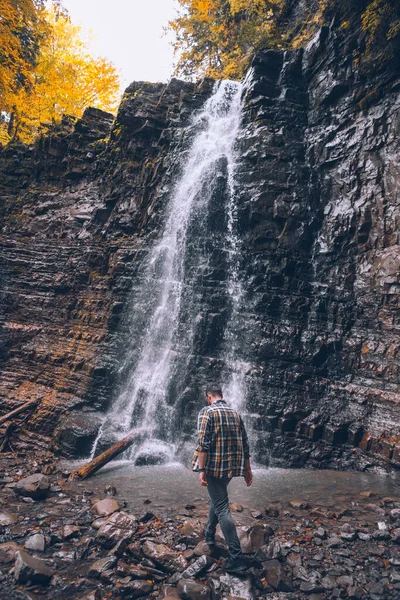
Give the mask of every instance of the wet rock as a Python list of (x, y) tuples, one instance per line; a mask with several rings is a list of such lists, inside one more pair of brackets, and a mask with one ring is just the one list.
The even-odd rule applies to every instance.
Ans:
[(115, 512), (109, 517), (108, 521), (101, 526), (97, 533), (96, 540), (101, 544), (107, 547), (111, 547), (123, 539), (130, 539), (136, 531), (138, 526), (135, 517), (124, 512)]
[(203, 573), (209, 569), (216, 562), (209, 556), (203, 555), (192, 563), (189, 567), (182, 572), (182, 578), (184, 579), (197, 578)]
[(341, 546), (342, 544), (342, 540), (337, 535), (333, 535), (327, 539), (327, 546), (330, 548), (337, 548)]
[(101, 413), (91, 412), (74, 411), (69, 414), (60, 421), (55, 433), (55, 439), (63, 456), (70, 458), (80, 458), (89, 455), (104, 417)]
[(63, 538), (67, 540), (73, 538), (75, 538), (79, 536), (81, 529), (80, 527), (72, 525), (65, 525), (63, 528)]
[(195, 582), (191, 580), (185, 580), (181, 579), (178, 584), (177, 588), (179, 596), (182, 600), (211, 600), (211, 593), (210, 589), (207, 585)]
[(212, 556), (216, 555), (220, 557), (227, 557), (229, 553), (226, 544), (217, 541), (216, 546), (214, 551), (209, 548), (208, 544), (204, 541), (200, 541), (196, 546), (193, 551), (196, 556), (200, 556), (204, 555), (208, 556)]
[(28, 538), (25, 543), (24, 546), (26, 549), (38, 552), (43, 552), (45, 549), (45, 538), (43, 534), (37, 533)]
[(88, 572), (88, 577), (100, 578), (101, 574), (114, 567), (117, 563), (117, 558), (114, 556), (108, 556), (98, 560), (91, 565)]
[(153, 586), (150, 581), (136, 580), (126, 584), (126, 585), (122, 586), (122, 596), (131, 599), (143, 597), (149, 597), (153, 590)]
[(380, 495), (376, 492), (369, 490), (365, 490), (367, 491), (362, 491), (359, 493), (359, 497), (365, 499), (378, 498), (379, 496)]
[(100, 516), (100, 517), (104, 516), (108, 516), (114, 513), (120, 509), (119, 503), (113, 499), (109, 498), (104, 499), (97, 502), (91, 507), (91, 511), (96, 515)]
[(20, 480), (16, 483), (13, 489), (15, 493), (21, 496), (29, 497), (35, 500), (41, 500), (46, 498), (50, 490), (50, 481), (48, 477), (40, 473), (37, 473)]
[(200, 538), (204, 536), (204, 527), (200, 521), (191, 518), (184, 521), (183, 525), (181, 529), (181, 537), (182, 541), (196, 543)]
[(394, 543), (399, 545), (400, 543), (400, 528), (396, 528), (396, 529), (391, 530), (391, 538)]
[(14, 561), (17, 551), (21, 550), (20, 546), (14, 542), (8, 542), (0, 544), (0, 564), (6, 564)]
[(250, 526), (239, 526), (237, 529), (239, 539), (244, 553), (255, 553), (265, 544), (268, 539), (268, 530), (265, 525), (259, 524), (255, 524)]
[(266, 578), (269, 584), (274, 590), (279, 591), (293, 591), (293, 586), (286, 573), (283, 566), (279, 561), (274, 559), (275, 560), (266, 561), (262, 563), (262, 567)]
[(309, 509), (312, 507), (306, 501), (298, 499), (294, 499), (289, 502), (289, 506), (292, 506), (290, 507), (300, 510), (304, 510)]
[(300, 590), (308, 594), (317, 594), (319, 593), (324, 592), (324, 587), (320, 584), (315, 581), (303, 581), (300, 585)]
[(108, 519), (106, 518), (97, 518), (99, 519), (95, 519), (91, 524), (91, 526), (95, 529), (99, 529), (102, 525), (108, 521)]
[(135, 579), (149, 579), (149, 573), (145, 570), (139, 567), (134, 564), (129, 564), (119, 559), (117, 567), (117, 573), (127, 576), (128, 575)]
[(96, 589), (96, 590), (91, 591), (84, 596), (79, 597), (77, 600), (102, 600), (102, 596), (100, 590)]
[(108, 495), (109, 496), (113, 496), (117, 495), (117, 491), (115, 487), (116, 486), (111, 485), (107, 485), (104, 490), (104, 493)]
[(14, 570), (14, 576), (17, 583), (23, 584), (30, 582), (33, 584), (48, 584), (54, 573), (43, 560), (33, 557), (23, 550), (19, 550), (16, 554), (16, 558)]
[(10, 513), (6, 511), (0, 511), (0, 526), (2, 525), (6, 526), (15, 524), (18, 520), (17, 516), (14, 514)]
[(164, 568), (182, 570), (188, 565), (184, 557), (164, 544), (158, 544), (147, 540), (142, 547), (142, 551), (145, 556), (153, 560)]

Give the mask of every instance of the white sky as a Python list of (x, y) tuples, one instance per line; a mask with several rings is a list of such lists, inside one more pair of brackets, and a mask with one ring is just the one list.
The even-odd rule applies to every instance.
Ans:
[(173, 66), (173, 50), (171, 46), (172, 34), (163, 34), (163, 27), (176, 16), (177, 6), (177, 0), (63, 0), (62, 4), (68, 11), (74, 24), (82, 25), (84, 33), (92, 32), (93, 36), (90, 47), (94, 54), (111, 60), (120, 72), (123, 90), (133, 81), (166, 81), (172, 76)]

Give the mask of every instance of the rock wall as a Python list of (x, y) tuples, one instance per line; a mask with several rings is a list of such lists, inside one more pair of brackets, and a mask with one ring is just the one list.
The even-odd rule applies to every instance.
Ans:
[[(346, 469), (396, 468), (400, 465), (399, 394), (399, 181), (399, 77), (394, 68), (364, 76), (354, 65), (352, 53), (360, 47), (360, 32), (344, 30), (334, 19), (330, 27), (324, 27), (305, 49), (291, 52), (267, 50), (256, 55), (245, 86), (243, 130), (238, 141), (239, 223), (242, 246), (241, 272), (247, 291), (240, 353), (247, 367), (248, 409), (254, 430), (254, 453), (263, 464), (341, 468)], [(89, 108), (80, 121), (68, 120), (33, 147), (14, 146), (0, 152), (1, 233), (1, 352), (2, 414), (29, 398), (41, 398), (40, 408), (26, 422), (20, 439), (51, 445), (53, 432), (64, 412), (78, 411), (103, 411), (112, 400), (126, 339), (130, 292), (146, 252), (162, 222), (166, 183), (174, 178), (172, 157), (190, 117), (211, 93), (212, 81), (206, 80), (196, 85), (173, 80), (168, 85), (135, 83), (126, 90), (115, 123), (110, 115)], [(201, 381), (218, 367), (219, 330), (225, 317), (216, 305), (199, 336), (187, 387), (176, 398), (177, 418), (188, 440), (194, 425), (193, 417), (202, 402), (199, 392)], [(64, 452), (79, 451), (64, 430)]]

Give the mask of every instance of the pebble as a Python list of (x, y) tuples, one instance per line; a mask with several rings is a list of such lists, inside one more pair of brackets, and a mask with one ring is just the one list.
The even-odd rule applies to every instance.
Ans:
[(43, 552), (45, 549), (45, 538), (43, 534), (37, 533), (28, 538), (25, 543), (24, 546), (26, 549), (38, 552)]

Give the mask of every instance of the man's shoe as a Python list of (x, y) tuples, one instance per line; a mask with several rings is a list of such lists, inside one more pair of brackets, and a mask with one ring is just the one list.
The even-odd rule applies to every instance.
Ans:
[(248, 567), (243, 559), (234, 559), (228, 558), (224, 563), (222, 566), (223, 570), (228, 573), (235, 574), (241, 573), (245, 571)]

